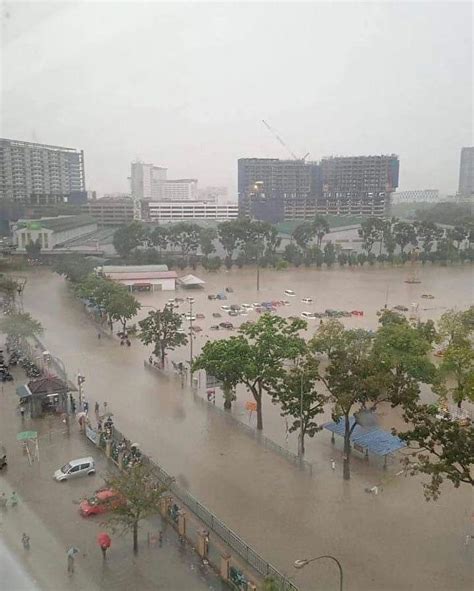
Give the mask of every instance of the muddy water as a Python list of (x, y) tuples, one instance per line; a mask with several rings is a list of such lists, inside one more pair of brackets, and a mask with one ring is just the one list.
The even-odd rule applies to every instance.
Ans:
[[(80, 370), (86, 377), (85, 392), (90, 402), (107, 400), (120, 429), (134, 439), (206, 505), (277, 567), (289, 573), (304, 588), (336, 588), (336, 574), (332, 566), (319, 562), (300, 572), (290, 569), (295, 558), (328, 553), (336, 555), (344, 565), (349, 588), (379, 590), (406, 589), (458, 590), (471, 588), (470, 551), (464, 545), (464, 536), (469, 531), (472, 506), (469, 490), (446, 487), (438, 503), (425, 503), (419, 480), (394, 476), (399, 467), (394, 463), (385, 474), (376, 463), (354, 459), (351, 483), (342, 482), (340, 446), (332, 447), (329, 436), (322, 432), (308, 443), (308, 456), (315, 466), (313, 478), (303, 474), (278, 455), (269, 451), (206, 405), (196, 403), (190, 391), (173, 376), (157, 376), (142, 367), (149, 352), (135, 341), (129, 350), (105, 338), (100, 339), (62, 279), (42, 269), (29, 277), (24, 306), (45, 324), (47, 346), (64, 361), (72, 374)], [(364, 316), (345, 320), (346, 325), (376, 328), (376, 311), (388, 301), (388, 305), (419, 303), (421, 318), (438, 317), (448, 306), (463, 308), (472, 303), (472, 268), (427, 268), (417, 271), (422, 284), (406, 285), (407, 269), (377, 269), (320, 271), (302, 269), (280, 273), (263, 269), (259, 294), (256, 290), (254, 269), (210, 274), (196, 273), (207, 281), (205, 290), (191, 293), (195, 297), (194, 312), (205, 314), (206, 318), (195, 322), (204, 328), (194, 341), (195, 354), (207, 339), (225, 335), (207, 329), (222, 320), (211, 318), (221, 305), (206, 298), (230, 285), (234, 290), (225, 304), (288, 298), (292, 305), (278, 309), (284, 315), (298, 315), (305, 309), (319, 311), (329, 308), (364, 310)], [(265, 432), (284, 446), (295, 447), (292, 437), (286, 438), (284, 425), (276, 407), (265, 401)], [(175, 293), (140, 294), (141, 304), (160, 307)], [(376, 497), (366, 494), (363, 488), (383, 481), (383, 493)], [(243, 406), (248, 395), (241, 391), (235, 412), (248, 422)], [(170, 359), (185, 360), (190, 356), (188, 348), (172, 352)], [(246, 317), (230, 318), (234, 325), (254, 317), (255, 312)], [(302, 297), (313, 297), (313, 306), (300, 303)], [(295, 298), (284, 297), (285, 288), (295, 290)], [(422, 293), (432, 293), (434, 300), (421, 300)], [(336, 459), (336, 471), (331, 471), (330, 458)], [(392, 421), (386, 414), (384, 425)]]

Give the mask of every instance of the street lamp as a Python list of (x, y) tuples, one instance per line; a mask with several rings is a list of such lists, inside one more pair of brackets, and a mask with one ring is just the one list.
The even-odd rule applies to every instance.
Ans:
[(192, 381), (192, 374), (193, 352), (193, 324), (192, 308), (194, 301), (194, 297), (186, 297), (189, 304), (189, 332), (190, 352), (190, 356), (189, 360), (190, 366), (190, 377)]
[(339, 587), (340, 591), (343, 591), (343, 571), (342, 566), (338, 559), (333, 556), (329, 555), (324, 555), (309, 559), (301, 559), (295, 560), (293, 566), (297, 569), (302, 569), (308, 564), (315, 561), (326, 558), (332, 560), (337, 564), (339, 571), (339, 580), (340, 582)]

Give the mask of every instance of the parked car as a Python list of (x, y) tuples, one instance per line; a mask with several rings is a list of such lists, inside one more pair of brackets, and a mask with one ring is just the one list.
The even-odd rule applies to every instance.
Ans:
[(222, 310), (226, 311), (230, 310), (230, 306), (228, 305), (222, 305), (221, 308)]
[(305, 304), (312, 304), (313, 302), (312, 298), (306, 297), (308, 298), (302, 298), (301, 302)]
[(231, 310), (237, 311), (241, 309), (241, 306), (237, 304), (232, 304), (230, 307)]
[(290, 289), (288, 289), (284, 291), (285, 295), (292, 297), (294, 297), (296, 295), (294, 291)]
[(95, 460), (91, 457), (86, 457), (72, 460), (54, 472), (53, 477), (55, 480), (60, 482), (81, 476), (95, 474)]
[(101, 514), (111, 510), (125, 503), (124, 498), (115, 491), (111, 489), (105, 489), (99, 491), (90, 498), (82, 500), (79, 506), (79, 512), (83, 517), (87, 517), (98, 514)]
[(315, 319), (316, 317), (316, 315), (314, 313), (310, 312), (302, 312), (301, 315), (302, 318), (307, 319)]
[(229, 316), (233, 316), (234, 317), (239, 315), (239, 312), (235, 310), (229, 310), (228, 313)]

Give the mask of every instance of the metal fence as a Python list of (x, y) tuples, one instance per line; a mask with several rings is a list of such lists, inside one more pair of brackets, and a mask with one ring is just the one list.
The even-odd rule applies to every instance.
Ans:
[(254, 428), (246, 424), (227, 411), (207, 401), (194, 391), (194, 398), (199, 402), (214, 410), (224, 416), (227, 420), (231, 421), (244, 431), (249, 435), (256, 439), (267, 448), (277, 453), (298, 467), (312, 474), (312, 463), (299, 457), (298, 455), (284, 448), (265, 436)]
[[(246, 562), (264, 577), (270, 577), (274, 579), (282, 591), (298, 591), (298, 588), (273, 566), (265, 560), (254, 550), (248, 545), (234, 532), (230, 529), (187, 491), (178, 485), (167, 472), (147, 456), (143, 455), (144, 461), (150, 463), (156, 472), (159, 480), (165, 484), (172, 482), (169, 488), (170, 492), (174, 495), (212, 531), (231, 548)], [(118, 442), (122, 441), (123, 437), (122, 433), (114, 427), (113, 432), (114, 439)]]

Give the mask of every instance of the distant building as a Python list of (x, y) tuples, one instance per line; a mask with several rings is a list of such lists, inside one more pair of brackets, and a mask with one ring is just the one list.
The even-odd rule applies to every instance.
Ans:
[(13, 234), (15, 243), (19, 252), (25, 251), (27, 244), (38, 241), (41, 247), (42, 251), (52, 251), (54, 248), (64, 246), (67, 242), (95, 232), (98, 228), (96, 221), (86, 215), (78, 216), (60, 216), (52, 218), (28, 219), (21, 219), (13, 225)]
[(91, 201), (81, 206), (82, 212), (89, 215), (96, 221), (99, 226), (117, 226), (130, 223), (134, 218), (134, 204), (131, 198), (126, 199), (112, 198), (105, 198), (105, 197), (95, 201)]
[(86, 201), (87, 197), (85, 189), (84, 154), (82, 150), (1, 138), (0, 143), (0, 200), (5, 200), (34, 205), (48, 205), (61, 203)]
[(198, 182), (197, 179), (177, 179), (173, 180), (166, 180), (163, 190), (163, 200), (170, 201), (195, 201), (197, 198), (197, 186)]
[(439, 190), (435, 189), (426, 189), (422, 190), (418, 190), (398, 191), (392, 194), (392, 204), (411, 203), (423, 202), (430, 203), (437, 203), (440, 199)]
[(283, 160), (268, 158), (243, 158), (238, 160), (238, 188), (240, 213), (271, 222), (293, 219), (313, 218), (315, 214), (356, 215), (384, 215), (389, 204), (391, 194), (398, 185), (399, 163), (398, 157), (394, 155), (386, 156), (377, 156), (335, 157), (325, 158), (320, 162), (307, 162), (303, 160)]
[(463, 147), (461, 151), (459, 182), (459, 187), (458, 192), (461, 197), (470, 197), (474, 195), (474, 147)]
[(237, 218), (239, 213), (239, 207), (237, 203), (219, 204), (196, 201), (168, 202), (162, 201), (160, 202), (142, 202), (142, 219), (153, 222), (166, 221), (178, 221), (209, 220), (224, 221)]
[(142, 265), (128, 266), (102, 266), (95, 270), (99, 272), (110, 279), (128, 287), (130, 291), (170, 291), (175, 290), (177, 275), (175, 271), (170, 271), (166, 265)]
[(163, 200), (164, 192), (164, 187), (167, 177), (167, 168), (141, 162), (133, 162), (131, 165), (131, 192), (133, 200), (139, 201)]
[(227, 187), (223, 186), (208, 186), (203, 189), (198, 191), (198, 201), (204, 201), (213, 202), (228, 201), (228, 191)]

